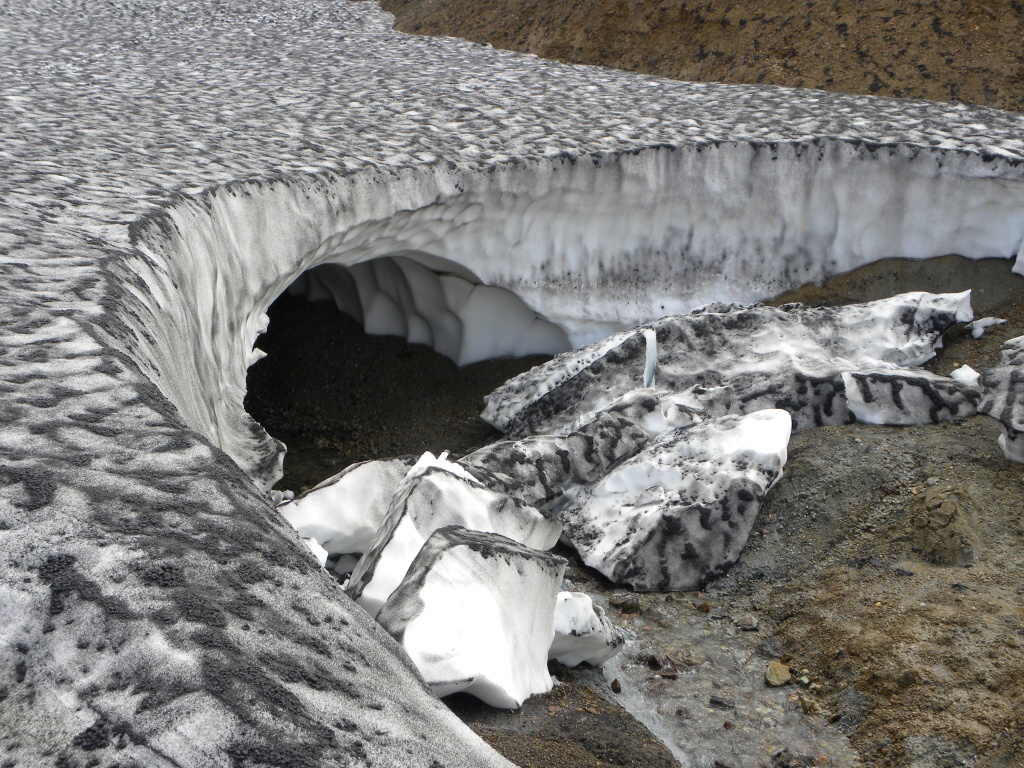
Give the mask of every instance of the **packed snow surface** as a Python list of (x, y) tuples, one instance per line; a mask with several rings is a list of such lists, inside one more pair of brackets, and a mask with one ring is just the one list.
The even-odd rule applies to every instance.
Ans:
[[(20, 734), (4, 757), (20, 765), (85, 762), (225, 766), (295, 754), (309, 767), (337, 764), (507, 766), (426, 692), (390, 636), (338, 593), (264, 492), (279, 476), (283, 448), (244, 412), (245, 376), (270, 303), (305, 272), (327, 264), (350, 268), (380, 258), (404, 259), (471, 284), (510, 291), (523, 303), (500, 313), (549, 332), (554, 325), (575, 345), (717, 300), (748, 302), (888, 256), (1019, 256), (1024, 238), (1024, 117), (981, 108), (762, 87), (672, 82), (599, 68), (563, 65), (450, 39), (406, 36), (371, 2), (156, 0), (9, 0), (0, 3), (0, 391), (0, 540), (5, 556), (0, 593), (6, 638), (0, 732)], [(448, 304), (390, 306), (391, 288), (369, 293), (360, 313), (395, 321), (454, 350)], [(982, 410), (1002, 420), (1011, 454), (1021, 457), (1019, 387), (1011, 387), (1019, 356), (1014, 351), (997, 372), (983, 378)], [(661, 336), (653, 385), (664, 387)], [(673, 410), (667, 402), (647, 412), (655, 422)], [(409, 287), (427, 293), (434, 279), (424, 276)], [(473, 343), (496, 349), (503, 342), (481, 335)]]

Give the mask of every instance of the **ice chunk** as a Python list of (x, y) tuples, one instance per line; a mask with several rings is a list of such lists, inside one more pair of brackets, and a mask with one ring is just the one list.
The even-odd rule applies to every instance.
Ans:
[(290, 502), (279, 507), (281, 513), (303, 538), (312, 537), (331, 555), (363, 553), (367, 550), (386, 516), (392, 495), (415, 461), (412, 456), (391, 459), (367, 461), (352, 465)]
[(867, 371), (847, 372), (842, 374), (848, 407), (859, 422), (883, 425), (906, 425), (932, 423), (975, 415), (981, 395), (977, 388), (954, 377), (949, 378), (922, 371)]
[(980, 373), (970, 366), (965, 364), (949, 373), (950, 378), (963, 383), (971, 387), (979, 387)]
[(573, 484), (595, 482), (620, 461), (637, 453), (649, 440), (647, 433), (628, 419), (612, 414), (600, 414), (596, 419), (565, 436), (536, 436), (517, 441), (505, 441), (486, 446), (460, 459), (458, 463), (463, 466), (480, 482), (492, 489), (503, 492), (534, 506), (549, 509), (560, 503), (564, 491)]
[(795, 429), (851, 422), (841, 374), (848, 371), (894, 369), (921, 364), (932, 357), (944, 331), (955, 323), (971, 319), (969, 293), (931, 294), (916, 292), (868, 303), (835, 308), (717, 306), (692, 314), (666, 317), (582, 350), (575, 358), (570, 352), (511, 380), (488, 396), (484, 415), (514, 438), (543, 433), (561, 433), (644, 385), (649, 365), (650, 335), (656, 336), (658, 391), (672, 398), (676, 406), (712, 416), (780, 407), (792, 413)]
[(315, 538), (310, 537), (302, 539), (317, 560), (322, 568), (325, 566), (328, 558), (328, 552), (322, 547), (321, 547)]
[(973, 339), (979, 339), (984, 333), (986, 328), (1007, 323), (1006, 319), (991, 317), (986, 317), (977, 319), (967, 324), (967, 328), (971, 330)]
[(393, 495), (385, 520), (354, 570), (345, 591), (374, 617), (405, 576), (410, 564), (433, 531), (446, 526), (456, 525), (473, 530), (498, 533), (533, 548), (548, 549), (557, 542), (563, 525), (553, 516), (519, 500), (484, 487), (462, 466), (426, 453), (401, 482)]
[(590, 596), (583, 592), (558, 592), (554, 623), (555, 638), (547, 655), (570, 667), (575, 667), (584, 662), (597, 667), (622, 650), (625, 642), (625, 635), (621, 629), (613, 625), (601, 607), (594, 605)]
[(698, 588), (724, 572), (739, 558), (767, 490), (781, 477), (791, 430), (791, 417), (783, 410), (764, 410), (745, 416), (724, 416), (667, 433), (618, 467), (590, 489), (583, 489), (562, 512), (566, 536), (588, 564), (618, 584), (627, 584), (638, 590), (682, 590)]
[(1000, 422), (1004, 433), (997, 439), (1007, 459), (1024, 463), (1024, 388), (1019, 384), (1024, 378), (1024, 336), (1008, 340), (1002, 346), (1002, 356), (1000, 364), (982, 372), (980, 382), (982, 398), (977, 410)]
[(557, 595), (566, 564), (563, 558), (530, 548), (497, 534), (477, 532), (454, 526), (434, 531), (408, 569), (408, 574), (380, 611), (377, 619), (383, 628), (400, 642), (434, 693), (440, 697), (462, 690), (495, 707), (517, 710), (530, 695), (550, 691), (552, 683), (546, 664), (553, 637)]

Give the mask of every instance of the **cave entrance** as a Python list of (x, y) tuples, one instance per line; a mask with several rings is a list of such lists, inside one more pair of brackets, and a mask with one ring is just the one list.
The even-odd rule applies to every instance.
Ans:
[(401, 254), (351, 266), (323, 265), (303, 273), (268, 309), (269, 327), (255, 345), (268, 354), (248, 369), (245, 408), (256, 421), (287, 446), (283, 477), (275, 488), (303, 492), (352, 463), (370, 459), (447, 450), (459, 456), (497, 434), (492, 427), (479, 419), (484, 396), (509, 378), (570, 347), (562, 330), (537, 316), (510, 291), (480, 285), (469, 272), (441, 259)]

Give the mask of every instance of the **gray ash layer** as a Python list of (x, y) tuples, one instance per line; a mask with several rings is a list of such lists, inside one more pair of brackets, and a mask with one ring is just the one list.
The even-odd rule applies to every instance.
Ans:
[[(570, 67), (448, 39), (413, 38), (390, 31), (390, 18), (371, 3), (241, 0), (230, 2), (0, 0), (0, 414), (0, 539), (3, 555), (0, 731), (6, 758), (24, 764), (328, 765), (337, 763), (470, 766), (505, 765), (430, 697), (395, 644), (330, 584), (259, 490), (273, 476), (278, 448), (241, 412), (241, 386), (255, 333), (252, 306), (266, 305), (324, 233), (289, 247), (302, 209), (244, 207), (283, 190), (329, 217), (352, 179), (402, 195), (412, 178), (447, 175), (451, 196), (465, 179), (485, 179), (492, 169), (559, 156), (563, 164), (669, 145), (691, 154), (726, 146), (772, 159), (842, 154), (855, 169), (890, 162), (1013, 192), (1024, 175), (1023, 118), (991, 110), (767, 88), (673, 83), (594, 68)], [(240, 267), (246, 231), (290, 262), (269, 279)], [(202, 215), (235, 225), (198, 232)], [(1003, 241), (986, 255), (1014, 255)], [(177, 247), (195, 236), (207, 250)]]

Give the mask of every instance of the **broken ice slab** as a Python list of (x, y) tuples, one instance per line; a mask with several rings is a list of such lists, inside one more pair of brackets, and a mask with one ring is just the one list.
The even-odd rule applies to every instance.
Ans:
[(906, 425), (934, 423), (975, 415), (981, 394), (977, 387), (957, 378), (941, 376), (924, 371), (883, 370), (847, 372), (842, 374), (848, 408), (857, 420), (864, 423), (883, 425)]
[(331, 555), (361, 554), (367, 550), (385, 518), (393, 493), (415, 462), (415, 457), (405, 456), (397, 458), (361, 462), (350, 466), (289, 503), (281, 505), (278, 510), (303, 538), (313, 538)]
[(1006, 458), (1024, 464), (1024, 378), (1024, 335), (1009, 340), (1002, 345), (1002, 354), (1000, 364), (982, 372), (980, 382), (983, 397), (977, 410), (999, 421), (1004, 431), (997, 440)]
[(600, 414), (597, 418), (565, 436), (549, 435), (534, 436), (517, 441), (506, 441), (490, 444), (460, 459), (458, 463), (483, 484), (494, 490), (503, 492), (534, 506), (547, 509), (554, 507), (561, 501), (564, 491), (573, 484), (595, 482), (620, 461), (638, 452), (649, 440), (647, 433), (628, 419), (616, 415)]
[(647, 591), (689, 590), (698, 588), (725, 572), (739, 558), (768, 489), (781, 477), (791, 430), (791, 418), (784, 410), (770, 409), (743, 416), (724, 416), (664, 434), (592, 487), (578, 491), (576, 499), (561, 512), (566, 535), (586, 563), (616, 583)]
[(370, 546), (356, 565), (346, 589), (349, 595), (374, 617), (405, 576), (410, 565), (429, 536), (439, 528), (455, 525), (478, 531), (495, 532), (535, 549), (548, 549), (556, 544), (563, 525), (550, 514), (507, 495), (489, 489), (478, 482), (460, 465), (426, 452), (397, 487), (386, 517)]
[(548, 654), (549, 658), (555, 659), (569, 667), (575, 667), (582, 663), (599, 666), (623, 649), (626, 636), (621, 629), (613, 625), (602, 608), (594, 604), (591, 597), (585, 593), (564, 591), (558, 593), (554, 621), (555, 637)]
[(971, 320), (970, 291), (952, 294), (907, 293), (879, 301), (840, 307), (806, 307), (798, 304), (779, 307), (719, 305), (687, 315), (668, 316), (558, 357), (514, 378), (487, 396), (483, 418), (516, 439), (531, 434), (564, 433), (572, 425), (610, 407), (617, 399), (645, 384), (649, 371), (650, 330), (656, 337), (656, 371), (653, 379), (659, 392), (670, 394), (680, 404), (713, 416), (779, 407), (791, 412), (796, 430), (851, 422), (840, 375), (844, 372), (901, 368), (920, 365), (934, 356), (943, 332), (956, 323)]
[(547, 669), (548, 652), (554, 636), (555, 604), (566, 564), (563, 558), (525, 546), (500, 535), (451, 526), (434, 531), (412, 563), (401, 584), (388, 599), (376, 617), (383, 628), (401, 644), (437, 696), (464, 691), (495, 707), (517, 710), (530, 695), (549, 691), (553, 685)]

